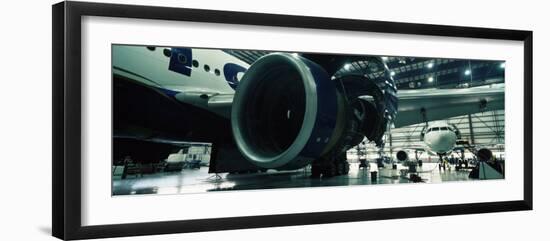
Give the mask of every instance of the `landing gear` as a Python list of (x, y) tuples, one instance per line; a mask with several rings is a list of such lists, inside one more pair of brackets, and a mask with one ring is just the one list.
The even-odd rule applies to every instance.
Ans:
[(367, 166), (367, 160), (363, 158), (362, 158), (359, 160), (360, 162), (359, 168), (367, 168), (368, 164)]
[(443, 155), (442, 154), (438, 154), (439, 158), (439, 163), (438, 168), (439, 166), (439, 170), (440, 172), (443, 168), (443, 171), (447, 170), (444, 168), (446, 168), (444, 164), (443, 157)]
[(319, 177), (327, 178), (342, 175), (347, 175), (349, 172), (349, 164), (346, 158), (345, 152), (344, 154), (332, 159), (325, 158), (321, 158), (313, 162), (311, 169), (311, 177), (314, 178), (321, 178)]

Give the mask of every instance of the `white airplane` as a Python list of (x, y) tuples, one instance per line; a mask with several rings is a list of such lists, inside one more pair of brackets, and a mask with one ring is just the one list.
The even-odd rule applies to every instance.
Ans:
[[(458, 137), (459, 137), (459, 130), (454, 126), (449, 124), (445, 121), (434, 121), (426, 125), (422, 130), (420, 135), (420, 139), (426, 146), (411, 146), (404, 149), (413, 149), (416, 151), (420, 150), (426, 152), (439, 155), (440, 157), (446, 155), (450, 153), (455, 149)], [(401, 150), (396, 153), (397, 160), (401, 161), (407, 161), (409, 158), (406, 150)]]
[[(417, 161), (419, 158), (418, 153), (426, 152), (438, 155), (440, 163), (443, 157), (453, 152), (457, 146), (457, 141), (460, 135), (459, 131), (455, 126), (451, 125), (445, 121), (436, 121), (427, 125), (421, 132), (421, 140), (424, 142), (425, 146), (405, 148), (405, 150), (401, 150), (396, 153), (397, 160), (408, 166), (414, 166), (419, 165)], [(489, 149), (485, 148), (474, 149), (473, 154), (481, 161), (476, 167), (472, 166), (475, 173), (475, 178), (484, 179), (503, 179), (503, 169), (501, 165), (495, 162), (493, 153)], [(408, 152), (412, 149), (414, 149), (416, 158), (412, 159), (410, 158)], [(469, 144), (466, 148), (473, 148)]]
[[(346, 56), (323, 54), (272, 53), (263, 56), (250, 65), (223, 50), (117, 45), (112, 46), (113, 85), (113, 117), (114, 141), (130, 138), (146, 141), (192, 141), (213, 143), (213, 157), (210, 163), (210, 172), (234, 172), (267, 169), (287, 170), (300, 168), (312, 163), (314, 175), (330, 176), (347, 173), (345, 162), (345, 151), (361, 142), (364, 137), (381, 146), (383, 134), (392, 123), (397, 127), (484, 111), (504, 108), (504, 85), (448, 90), (432, 89), (398, 91), (387, 66), (382, 58), (371, 56)], [(449, 142), (442, 140), (453, 136), (440, 126), (434, 126), (425, 136), (434, 148), (443, 150)], [(361, 72), (347, 71), (349, 62), (362, 60), (369, 67)]]

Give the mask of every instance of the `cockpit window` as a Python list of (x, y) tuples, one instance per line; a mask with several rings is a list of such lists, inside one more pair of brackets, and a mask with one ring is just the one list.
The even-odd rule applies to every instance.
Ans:
[(439, 131), (440, 128), (438, 127), (432, 127), (434, 128), (429, 128), (427, 132), (438, 131)]
[(219, 69), (215, 69), (214, 72), (216, 76), (219, 76), (220, 74), (220, 70)]
[(208, 65), (204, 65), (204, 70), (207, 72), (211, 71), (210, 70), (210, 66)]
[(430, 128), (425, 132), (427, 133), (433, 131), (451, 131), (453, 130), (449, 127), (432, 127), (434, 128)]
[(193, 67), (198, 67), (199, 65), (198, 61), (197, 60), (193, 60), (192, 63)]

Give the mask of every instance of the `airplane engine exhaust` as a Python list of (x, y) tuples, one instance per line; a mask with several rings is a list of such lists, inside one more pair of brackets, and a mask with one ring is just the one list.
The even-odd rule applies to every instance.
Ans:
[(234, 97), (231, 116), (231, 126), (238, 149), (248, 160), (257, 166), (264, 168), (283, 169), (293, 169), (302, 167), (310, 163), (335, 145), (337, 141), (335, 137), (343, 115), (344, 103), (337, 90), (334, 83), (324, 69), (315, 63), (305, 58), (286, 53), (273, 53), (260, 58), (250, 67), (241, 80)]
[(406, 151), (401, 150), (396, 153), (396, 157), (398, 160), (399, 161), (404, 162), (402, 161), (407, 161), (408, 159), (408, 155)]

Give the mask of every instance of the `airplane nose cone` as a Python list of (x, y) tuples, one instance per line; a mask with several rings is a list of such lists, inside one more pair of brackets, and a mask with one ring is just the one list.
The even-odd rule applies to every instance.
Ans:
[(425, 141), (432, 151), (440, 153), (443, 153), (451, 151), (454, 147), (456, 142), (456, 136), (453, 132), (447, 131), (441, 131), (443, 132), (430, 133), (425, 137)]

